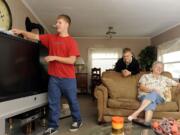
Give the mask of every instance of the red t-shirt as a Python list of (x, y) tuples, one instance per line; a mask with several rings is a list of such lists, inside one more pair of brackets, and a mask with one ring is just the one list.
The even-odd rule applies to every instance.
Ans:
[[(77, 43), (71, 36), (63, 37), (62, 37), (57, 34), (45, 34), (43, 35), (39, 35), (39, 38), (41, 42), (44, 46), (48, 48), (49, 52), (49, 56), (58, 56), (62, 57), (77, 56), (77, 58), (80, 54), (78, 48)], [(48, 63), (48, 74), (56, 77), (63, 78), (75, 78), (75, 69), (73, 64), (66, 64), (55, 61)]]

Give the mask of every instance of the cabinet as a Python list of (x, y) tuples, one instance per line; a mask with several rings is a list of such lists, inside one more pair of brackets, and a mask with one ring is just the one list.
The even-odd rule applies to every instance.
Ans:
[(4, 135), (6, 134), (5, 131), (5, 125), (6, 119), (10, 118), (16, 115), (23, 114), (21, 113), (27, 112), (36, 108), (40, 108), (39, 107), (47, 105), (47, 93), (43, 93), (35, 95), (19, 98), (12, 100), (1, 102), (0, 103), (0, 108), (2, 108), (4, 109), (0, 109), (0, 135)]
[(76, 73), (77, 85), (78, 93), (85, 94), (89, 93), (88, 92), (88, 74), (86, 73)]

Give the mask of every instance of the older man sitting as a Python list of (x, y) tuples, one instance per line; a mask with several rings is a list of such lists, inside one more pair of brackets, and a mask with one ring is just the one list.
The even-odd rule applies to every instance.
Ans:
[(160, 104), (165, 102), (166, 101), (165, 90), (167, 90), (167, 87), (174, 86), (180, 87), (180, 84), (175, 81), (171, 79), (161, 75), (162, 72), (164, 67), (163, 63), (157, 61), (153, 63), (152, 68), (152, 73), (143, 75), (140, 79), (139, 82), (138, 90), (139, 92), (138, 99), (142, 102), (139, 108), (132, 114), (128, 117), (128, 120), (131, 121), (135, 119), (137, 119), (138, 115), (143, 111), (145, 111), (145, 123), (150, 123), (153, 115), (153, 112), (156, 108), (157, 104)]

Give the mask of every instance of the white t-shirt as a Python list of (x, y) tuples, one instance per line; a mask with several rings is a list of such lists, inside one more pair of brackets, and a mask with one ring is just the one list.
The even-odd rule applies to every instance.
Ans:
[[(141, 77), (139, 81), (139, 83), (144, 85), (152, 90), (157, 90), (157, 91), (163, 99), (165, 99), (164, 95), (165, 89), (166, 91), (169, 87), (176, 86), (177, 86), (178, 83), (175, 81), (167, 77), (161, 75), (157, 77), (154, 77), (152, 73), (148, 74), (146, 74)], [(139, 92), (139, 96), (145, 95), (149, 93), (145, 92), (144, 92), (140, 90), (138, 90)]]

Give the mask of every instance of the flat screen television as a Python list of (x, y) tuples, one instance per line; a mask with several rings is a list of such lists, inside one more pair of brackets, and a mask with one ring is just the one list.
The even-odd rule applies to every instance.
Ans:
[(47, 91), (47, 78), (45, 78), (46, 71), (44, 71), (44, 69), (39, 61), (40, 54), (39, 50), (39, 44), (20, 38), (5, 34), (0, 32), (0, 102), (7, 100), (26, 96), (36, 94), (42, 92)]

